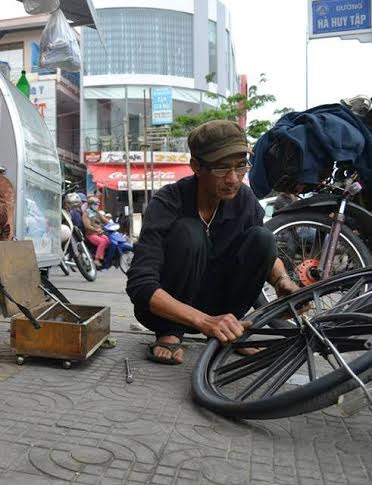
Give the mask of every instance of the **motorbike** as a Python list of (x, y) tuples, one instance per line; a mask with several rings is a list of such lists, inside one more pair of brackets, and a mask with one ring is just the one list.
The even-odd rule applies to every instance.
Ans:
[[(106, 250), (106, 255), (103, 267), (104, 269), (108, 269), (111, 267), (119, 268), (124, 274), (127, 274), (134, 254), (134, 246), (130, 243), (125, 235), (119, 232), (120, 226), (118, 223), (111, 222), (103, 225), (104, 232), (108, 237), (111, 243)], [(89, 243), (87, 245), (93, 257), (95, 253), (96, 247)], [(110, 260), (109, 267), (106, 263), (107, 260)]]
[[(277, 241), (278, 255), (282, 260), (290, 277), (301, 287), (307, 286), (326, 278), (359, 268), (363, 268), (372, 264), (372, 212), (366, 208), (367, 204), (366, 194), (358, 180), (358, 174), (347, 166), (336, 162), (332, 175), (305, 197), (300, 196), (297, 200), (274, 212), (272, 218), (266, 222), (265, 226), (273, 232)], [(266, 284), (259, 300), (259, 304), (264, 304), (276, 298), (276, 294), (272, 285)]]
[[(87, 247), (84, 236), (79, 228), (73, 224), (70, 215), (66, 209), (62, 207), (62, 229), (64, 229), (65, 236), (62, 245), (63, 258), (60, 266), (62, 270), (66, 275), (69, 274), (68, 266), (73, 268), (76, 266), (85, 279), (91, 282), (95, 280), (97, 276), (97, 270), (90, 252)], [(66, 226), (68, 230), (65, 229)]]

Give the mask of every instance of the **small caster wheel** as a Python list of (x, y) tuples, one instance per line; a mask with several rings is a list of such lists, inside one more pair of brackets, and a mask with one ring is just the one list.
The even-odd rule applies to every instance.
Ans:
[(23, 356), (17, 356), (16, 358), (16, 362), (18, 365), (22, 365), (24, 364), (24, 360), (25, 360)]
[(65, 360), (67, 361), (63, 361), (62, 366), (65, 369), (70, 369), (71, 367), (71, 361)]

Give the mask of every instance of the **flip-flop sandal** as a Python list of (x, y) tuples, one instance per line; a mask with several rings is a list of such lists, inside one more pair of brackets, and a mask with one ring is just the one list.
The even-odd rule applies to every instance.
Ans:
[[(146, 350), (146, 358), (151, 361), (163, 364), (170, 365), (177, 365), (182, 364), (174, 359), (173, 355), (177, 350), (181, 348), (182, 342), (171, 344), (173, 343), (165, 343), (156, 341), (155, 343), (149, 344)], [(154, 347), (162, 347), (168, 350), (172, 353), (172, 357), (170, 359), (154, 355), (153, 351)]]

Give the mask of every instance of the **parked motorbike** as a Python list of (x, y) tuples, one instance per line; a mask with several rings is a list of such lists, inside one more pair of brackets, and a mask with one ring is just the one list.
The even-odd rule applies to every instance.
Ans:
[[(65, 208), (62, 208), (62, 239), (64, 239), (62, 246), (63, 258), (60, 267), (65, 274), (69, 274), (68, 267), (77, 267), (84, 278), (89, 281), (95, 281), (97, 274), (97, 269), (85, 242), (84, 236), (78, 227), (74, 225), (68, 212)], [(69, 231), (68, 231), (63, 227), (67, 227)], [(63, 238), (63, 232), (65, 233)]]
[[(343, 164), (337, 167), (337, 163), (332, 175), (324, 182), (315, 189), (310, 197), (302, 198), (274, 212), (273, 217), (264, 224), (276, 235), (279, 256), (282, 260), (291, 278), (301, 287), (310, 285), (322, 279), (351, 270), (368, 266), (372, 264), (372, 214), (366, 207), (365, 193), (358, 181), (358, 175)], [(276, 298), (276, 294), (272, 285), (266, 284), (259, 300), (260, 305)]]

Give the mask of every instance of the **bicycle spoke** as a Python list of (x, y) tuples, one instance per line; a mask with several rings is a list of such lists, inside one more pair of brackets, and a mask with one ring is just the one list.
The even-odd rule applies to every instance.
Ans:
[(319, 295), (317, 291), (314, 291), (313, 293), (313, 297), (315, 305), (315, 308), (318, 313), (319, 313), (323, 310), (322, 305), (322, 303)]
[(316, 316), (318, 317), (326, 315), (339, 314), (341, 313), (343, 308), (347, 305), (347, 310), (354, 310), (354, 303), (356, 308), (360, 311), (366, 309), (365, 313), (370, 313), (370, 309), (372, 306), (371, 298), (372, 294), (372, 290), (370, 292), (360, 295), (352, 299), (347, 302), (345, 301), (341, 304), (338, 303), (332, 307), (334, 308), (324, 310)]
[(327, 327), (322, 328), (325, 335), (332, 340), (333, 336), (343, 337), (347, 337), (359, 335), (372, 335), (372, 325), (365, 324), (367, 325), (352, 325), (331, 327), (327, 328)]
[(288, 304), (290, 311), (292, 314), (295, 320), (298, 327), (301, 327), (302, 323), (301, 322), (300, 314), (299, 313), (296, 309), (292, 302), (289, 302)]
[(232, 343), (232, 347), (235, 351), (237, 349), (254, 348), (266, 347), (265, 348), (276, 346), (278, 342), (282, 342), (286, 340), (282, 338), (281, 339), (277, 339), (257, 340), (252, 340), (241, 342)]
[(229, 374), (229, 376), (215, 379), (214, 384), (224, 385), (251, 374), (265, 367), (270, 363), (278, 356), (282, 354), (284, 349), (288, 347), (288, 341), (286, 342), (283, 338), (283, 343), (277, 344), (274, 348), (274, 346), (269, 349), (262, 350), (252, 355), (247, 355), (230, 363), (215, 369), (215, 375), (218, 376), (237, 369), (245, 368), (241, 373)]
[(370, 292), (361, 295), (348, 303), (347, 307), (347, 311), (354, 311), (352, 312), (359, 311), (363, 311), (363, 313), (370, 313), (370, 308), (371, 310), (372, 303), (370, 300), (371, 294), (372, 296), (372, 291), (368, 291)]
[(247, 387), (236, 396), (235, 397), (236, 400), (243, 400), (273, 377), (282, 367), (286, 365), (293, 360), (297, 360), (298, 355), (303, 349), (303, 342), (302, 338), (300, 338), (289, 348), (276, 360), (261, 374)]
[(340, 338), (336, 337), (329, 340), (333, 341), (332, 342), (336, 347), (339, 352), (345, 352), (358, 351), (365, 350), (365, 343), (367, 339)]
[[(364, 283), (364, 278), (360, 278), (341, 298), (338, 303), (337, 306), (338, 307), (348, 302), (352, 299), (358, 294), (360, 289)], [(335, 311), (336, 307), (331, 312), (329, 313), (333, 313)]]
[(304, 348), (300, 353), (297, 359), (296, 359), (279, 374), (276, 379), (274, 384), (261, 395), (260, 394), (260, 398), (265, 398), (274, 395), (288, 380), (306, 361), (306, 351)]
[(276, 328), (255, 328), (253, 327), (250, 331), (250, 335), (277, 335), (289, 337), (296, 336), (298, 336), (299, 332), (298, 328), (297, 327), (289, 328), (284, 328), (280, 329)]
[(304, 240), (298, 233), (297, 231), (298, 240), (300, 241), (300, 247), (302, 255), (302, 260), (306, 259), (305, 254), (305, 247)]
[(310, 381), (316, 380), (317, 376), (316, 369), (313, 351), (312, 346), (313, 338), (310, 339), (306, 338), (306, 352), (307, 356), (306, 360), (308, 369), (308, 373)]

